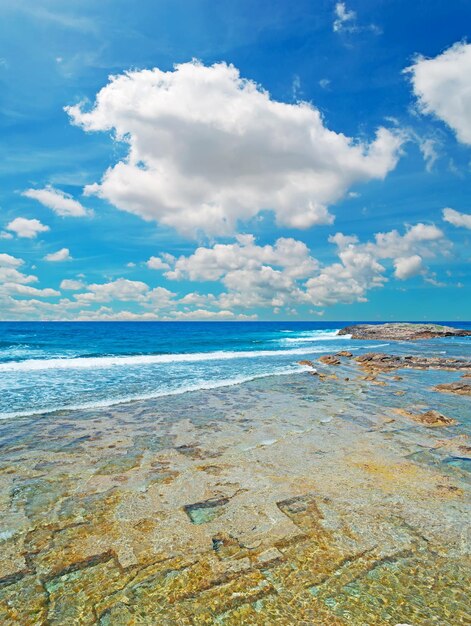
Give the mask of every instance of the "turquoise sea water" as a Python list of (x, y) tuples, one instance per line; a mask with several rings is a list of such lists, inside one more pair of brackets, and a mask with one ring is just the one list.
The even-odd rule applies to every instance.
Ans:
[[(151, 398), (237, 384), (261, 377), (291, 374), (303, 369), (297, 362), (344, 349), (359, 352), (372, 350), (401, 353), (447, 354), (451, 356), (469, 356), (470, 338), (444, 339), (412, 343), (352, 341), (348, 336), (338, 336), (337, 331), (349, 322), (249, 322), (174, 322), (124, 323), (13, 322), (0, 324), (0, 418), (10, 418), (64, 409), (108, 406), (131, 400)], [(471, 323), (459, 323), (460, 327), (471, 328)]]

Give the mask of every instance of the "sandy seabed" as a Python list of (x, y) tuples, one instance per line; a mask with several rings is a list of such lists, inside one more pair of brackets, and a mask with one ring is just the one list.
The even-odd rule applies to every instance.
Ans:
[[(398, 624), (450, 626), (470, 624), (469, 603), (470, 573), (469, 398), (431, 391), (435, 383), (458, 380), (459, 374), (440, 371), (395, 371), (365, 381), (356, 363), (347, 360), (337, 367), (321, 366), (326, 376), (321, 379), (309, 373), (262, 379), (235, 386), (95, 410), (57, 413), (1, 422), (0, 624), (30, 625), (193, 625), (208, 624), (366, 626)], [(435, 428), (414, 422), (407, 412), (435, 409), (456, 420), (457, 424)]]

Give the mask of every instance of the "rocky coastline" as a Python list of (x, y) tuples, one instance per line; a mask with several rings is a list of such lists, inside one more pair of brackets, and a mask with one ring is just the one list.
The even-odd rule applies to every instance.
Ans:
[(338, 334), (341, 335), (351, 335), (351, 339), (368, 340), (386, 340), (411, 341), (421, 339), (428, 339), (440, 337), (456, 337), (471, 336), (471, 331), (453, 327), (434, 324), (410, 323), (387, 323), (383, 324), (361, 324), (348, 326), (341, 329)]

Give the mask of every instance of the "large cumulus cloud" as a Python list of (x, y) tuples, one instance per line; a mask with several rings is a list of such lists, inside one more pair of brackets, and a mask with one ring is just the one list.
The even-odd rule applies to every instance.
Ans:
[(457, 43), (442, 53), (433, 58), (419, 57), (412, 66), (405, 70), (411, 74), (412, 86), (422, 112), (434, 115), (446, 123), (455, 133), (458, 140), (464, 144), (471, 145), (471, 44), (463, 43)]
[(263, 210), (274, 210), (278, 224), (302, 229), (334, 221), (327, 208), (343, 197), (349, 188), (356, 183), (385, 177), (396, 165), (402, 141), (401, 135), (380, 127), (371, 143), (359, 141), (328, 129), (319, 111), (308, 103), (287, 104), (275, 101), (254, 82), (241, 78), (237, 69), (231, 65), (220, 63), (208, 67), (196, 62), (180, 64), (168, 73), (157, 69), (128, 72), (114, 77), (98, 94), (92, 108), (87, 111), (83, 105), (66, 107), (72, 122), (87, 131), (112, 131), (117, 141), (128, 143), (128, 155), (106, 171), (100, 182), (88, 186), (85, 191), (102, 197), (120, 209), (170, 226), (187, 236), (195, 236), (201, 232), (211, 235), (226, 235), (235, 232), (238, 221), (250, 219)]

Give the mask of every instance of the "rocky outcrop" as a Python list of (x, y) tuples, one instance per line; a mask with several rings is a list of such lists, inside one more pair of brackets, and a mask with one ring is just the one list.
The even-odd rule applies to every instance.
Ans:
[(457, 421), (444, 415), (435, 410), (430, 410), (423, 413), (415, 413), (399, 408), (393, 411), (398, 414), (409, 418), (416, 422), (428, 427), (439, 427), (455, 425)]
[(320, 357), (318, 360), (323, 363), (327, 365), (338, 365), (342, 362), (340, 360), (337, 356), (331, 355), (327, 355)]
[(452, 393), (456, 394), (461, 395), (471, 396), (471, 384), (465, 383), (459, 381), (457, 382), (440, 384), (435, 386), (432, 390), (447, 393)]
[[(362, 368), (370, 372), (386, 372), (398, 369), (438, 369), (456, 371), (462, 371), (471, 370), (471, 361), (460, 359), (436, 357), (414, 356), (402, 356), (371, 352), (360, 355), (354, 359)], [(466, 386), (465, 382), (460, 384)]]
[(314, 366), (313, 362), (309, 360), (300, 360), (302, 361), (298, 361), (298, 364), (303, 366), (307, 366), (313, 368)]
[(384, 324), (362, 324), (349, 326), (344, 328), (339, 331), (338, 335), (351, 335), (352, 339), (369, 340), (409, 340), (428, 339), (436, 337), (452, 337), (471, 336), (471, 331), (447, 326), (433, 324), (395, 323), (388, 323)]

